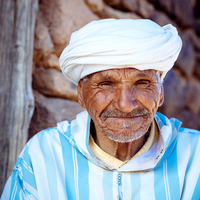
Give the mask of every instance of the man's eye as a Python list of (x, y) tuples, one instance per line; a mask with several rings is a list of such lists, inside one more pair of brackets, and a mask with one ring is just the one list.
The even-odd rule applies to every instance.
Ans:
[(150, 82), (147, 80), (140, 80), (136, 82), (136, 86), (138, 86), (140, 88), (145, 88), (149, 86)]
[(112, 85), (112, 82), (108, 81), (105, 81), (98, 84), (101, 86), (107, 86)]

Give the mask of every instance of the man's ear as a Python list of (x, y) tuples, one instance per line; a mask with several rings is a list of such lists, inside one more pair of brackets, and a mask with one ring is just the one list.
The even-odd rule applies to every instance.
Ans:
[(161, 85), (161, 91), (160, 96), (159, 107), (162, 106), (162, 105), (164, 101), (164, 90), (162, 82)]
[(84, 85), (83, 80), (80, 80), (78, 84), (77, 90), (78, 94), (78, 102), (82, 108), (85, 108), (85, 104), (83, 96), (83, 83)]

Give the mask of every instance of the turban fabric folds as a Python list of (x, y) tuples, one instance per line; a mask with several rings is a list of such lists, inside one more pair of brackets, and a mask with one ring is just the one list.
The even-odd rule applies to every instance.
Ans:
[(94, 21), (88, 24), (79, 30), (73, 33), (71, 36), (69, 44), (63, 51), (60, 57), (60, 66), (63, 73), (70, 80), (77, 85), (80, 80), (81, 79), (90, 74), (96, 72), (109, 69), (124, 68), (135, 68), (141, 70), (154, 69), (163, 72), (164, 76), (173, 66), (181, 50), (182, 42), (177, 32), (176, 28), (169, 24), (162, 27), (150, 20), (144, 19), (103, 19), (105, 20)]

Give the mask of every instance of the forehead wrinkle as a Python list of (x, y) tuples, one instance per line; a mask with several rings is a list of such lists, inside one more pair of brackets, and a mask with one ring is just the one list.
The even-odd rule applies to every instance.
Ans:
[(121, 73), (115, 70), (107, 70), (105, 71), (104, 71), (96, 73), (94, 77), (92, 77), (96, 80), (97, 78), (103, 80), (115, 80), (120, 79), (120, 75)]
[(129, 78), (133, 79), (134, 78), (150, 78), (154, 77), (154, 70), (140, 70), (133, 68), (124, 68), (120, 69), (110, 69), (105, 71), (101, 71), (96, 73), (92, 77), (93, 80), (99, 80), (97, 79), (104, 80), (111, 80), (109, 81), (116, 80), (129, 79)]
[[(104, 71), (103, 71), (97, 75), (101, 76), (100, 77), (100, 78), (107, 79), (119, 79), (119, 80), (124, 78), (128, 78), (129, 75), (130, 77), (130, 70), (133, 70), (135, 74), (135, 72), (139, 70), (135, 69), (127, 68), (129, 69), (125, 68), (120, 68), (122, 69), (111, 69)], [(128, 71), (128, 72), (125, 71), (129, 70)]]
[(152, 69), (148, 70), (141, 70), (134, 68), (123, 68), (122, 70), (121, 68), (120, 74), (119, 72), (120, 76), (127, 78), (133, 75), (134, 78), (149, 78), (155, 76), (153, 75), (157, 75), (156, 74), (155, 70)]
[(156, 77), (156, 72), (153, 70), (142, 70), (144, 71), (139, 71), (138, 75), (137, 73), (137, 78), (149, 78)]
[(148, 74), (141, 72), (143, 73), (139, 73), (135, 76), (138, 78), (150, 78), (148, 77), (153, 76)]

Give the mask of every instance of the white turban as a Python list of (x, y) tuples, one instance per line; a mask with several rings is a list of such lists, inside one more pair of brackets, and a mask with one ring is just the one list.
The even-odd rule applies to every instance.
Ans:
[(73, 33), (71, 36), (69, 44), (63, 51), (60, 57), (60, 64), (63, 74), (70, 80), (77, 85), (78, 85), (79, 80), (92, 73), (104, 70), (119, 68), (134, 68), (142, 70), (152, 69), (163, 72), (164, 76), (173, 66), (181, 49), (182, 42), (177, 32), (176, 28), (169, 24), (162, 27), (152, 21), (145, 19), (103, 19), (105, 20), (94, 21), (88, 24), (79, 30)]

